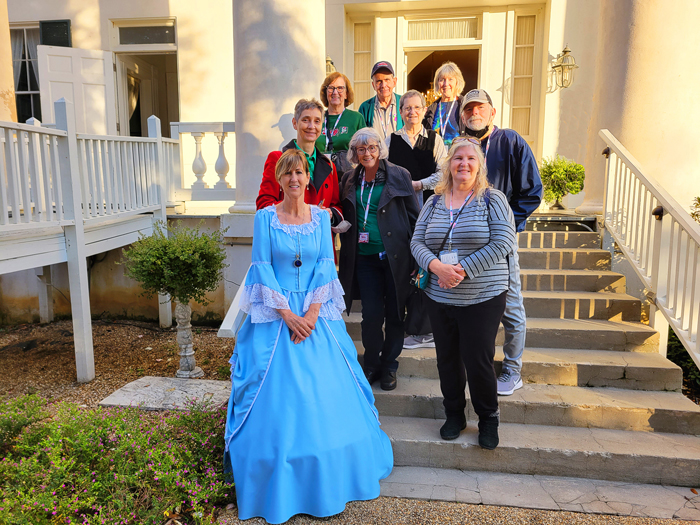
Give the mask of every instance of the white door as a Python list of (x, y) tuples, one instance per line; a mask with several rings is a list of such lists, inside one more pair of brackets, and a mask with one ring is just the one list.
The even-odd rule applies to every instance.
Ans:
[[(140, 100), (141, 126), (142, 132), (146, 137), (148, 128), (147, 121), (148, 117), (156, 113), (155, 109), (158, 105), (157, 100), (157, 93), (154, 89), (157, 72), (155, 67), (135, 56), (117, 54), (117, 82), (119, 121), (123, 123), (120, 127), (120, 134), (130, 136), (129, 124), (136, 102), (136, 95)], [(133, 91), (138, 90), (138, 94)]]
[(40, 45), (38, 49), (38, 61), (42, 114), (45, 122), (55, 122), (54, 102), (62, 97), (74, 104), (77, 132), (82, 133), (105, 135), (117, 135), (117, 127), (115, 85), (112, 53), (107, 51)]

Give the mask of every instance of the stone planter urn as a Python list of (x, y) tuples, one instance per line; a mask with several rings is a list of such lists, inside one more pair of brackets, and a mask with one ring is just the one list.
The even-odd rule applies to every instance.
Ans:
[(196, 365), (193, 347), (193, 339), (191, 327), (191, 309), (188, 305), (177, 302), (174, 313), (177, 324), (177, 341), (179, 348), (179, 352), (180, 360), (179, 369), (176, 373), (176, 377), (181, 378), (199, 378), (204, 376), (203, 370)]

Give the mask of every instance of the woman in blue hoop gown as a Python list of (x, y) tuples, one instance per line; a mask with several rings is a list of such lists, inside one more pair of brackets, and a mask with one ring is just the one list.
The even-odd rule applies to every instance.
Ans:
[(340, 315), (344, 308), (343, 291), (336, 274), (329, 215), (325, 209), (303, 203), (304, 193), (309, 182), (308, 164), (301, 150), (287, 150), (277, 162), (276, 176), (285, 195), (282, 202), (258, 211), (255, 217), (251, 267), (245, 283), (241, 307), (248, 315), (239, 332), (231, 363), (232, 389), (225, 432), (226, 466), (231, 468), (235, 482), (239, 519), (263, 517), (270, 523), (281, 523), (300, 513), (323, 517), (341, 513), (348, 501), (374, 499), (380, 495), (379, 480), (389, 475), (393, 466), (393, 455), (389, 438), (380, 428), (372, 391), (357, 360), (356, 350)]

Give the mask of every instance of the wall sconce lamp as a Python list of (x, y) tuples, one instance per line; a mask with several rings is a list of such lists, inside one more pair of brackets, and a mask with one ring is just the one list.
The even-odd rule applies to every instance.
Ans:
[(326, 76), (330, 75), (331, 73), (336, 72), (336, 69), (332, 60), (330, 56), (326, 56)]
[(580, 67), (575, 62), (574, 57), (570, 55), (571, 51), (567, 44), (563, 51), (558, 55), (552, 68), (556, 74), (556, 82), (558, 87), (563, 88), (567, 88), (572, 85), (574, 78), (574, 70)]

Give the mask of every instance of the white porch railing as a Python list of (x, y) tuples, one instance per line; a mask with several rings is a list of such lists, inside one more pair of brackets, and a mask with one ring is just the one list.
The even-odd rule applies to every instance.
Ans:
[(681, 206), (654, 179), (644, 174), (638, 162), (607, 129), (598, 132), (608, 146), (603, 152), (606, 156), (606, 187), (604, 201), (604, 214), (605, 226), (644, 283), (651, 301), (650, 325), (662, 330), (665, 321), (670, 325), (696, 364), (700, 367), (700, 341), (698, 337), (700, 326), (700, 227)]
[[(183, 168), (180, 179), (173, 181), (170, 186), (171, 190), (169, 201), (234, 201), (236, 192), (227, 179), (230, 168), (229, 162), (227, 158), (225, 142), (228, 134), (235, 132), (235, 124), (231, 122), (172, 122), (171, 127), (171, 137), (180, 139), (180, 162), (183, 167), (187, 164), (184, 155), (192, 154), (192, 173), (188, 178)], [(209, 168), (205, 159), (203, 140), (208, 135), (213, 135), (218, 143), (218, 155), (213, 163), (214, 170), (218, 179), (209, 176), (205, 181), (205, 176)], [(190, 135), (193, 140), (189, 147), (185, 142), (185, 135)], [(193, 174), (196, 180), (188, 186), (186, 179), (191, 180)]]
[(42, 228), (53, 225), (59, 226), (72, 223), (72, 219), (66, 219), (62, 206), (55, 204), (62, 202), (62, 181), (59, 166), (59, 152), (58, 139), (67, 136), (65, 131), (43, 128), (38, 121), (31, 119), (31, 124), (19, 124), (3, 122), (0, 126), (0, 232), (21, 229)]

